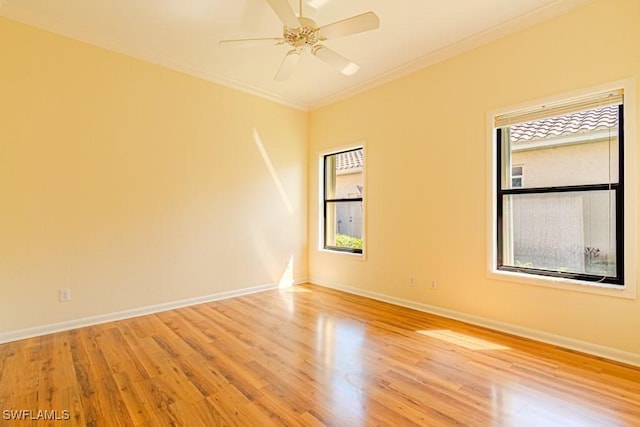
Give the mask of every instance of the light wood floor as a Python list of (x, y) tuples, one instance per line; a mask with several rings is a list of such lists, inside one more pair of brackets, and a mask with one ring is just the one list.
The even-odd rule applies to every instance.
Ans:
[[(452, 425), (491, 426), (640, 426), (640, 370), (438, 317), (307, 284), (282, 291), (275, 290), (187, 308), (0, 345), (0, 425), (19, 426), (31, 425), (148, 426), (174, 425), (197, 426), (237, 425), (244, 426), (297, 425), (369, 426)], [(69, 421), (8, 421), (12, 409), (32, 418), (69, 415)]]

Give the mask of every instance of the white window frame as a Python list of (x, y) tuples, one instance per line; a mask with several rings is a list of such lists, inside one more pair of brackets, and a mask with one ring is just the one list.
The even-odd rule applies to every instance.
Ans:
[[(367, 221), (367, 155), (366, 142), (363, 141), (355, 144), (337, 147), (329, 150), (323, 151), (318, 154), (318, 245), (317, 250), (324, 253), (337, 254), (356, 258), (362, 260), (366, 260), (367, 246), (367, 229), (366, 225)], [(325, 248), (325, 224), (324, 211), (325, 171), (324, 160), (326, 156), (348, 151), (356, 150), (361, 148), (363, 152), (363, 161), (362, 180), (363, 184), (362, 197), (362, 211), (363, 215), (362, 222), (362, 235), (363, 245), (361, 253), (346, 251), (336, 250), (329, 248)]]
[[(634, 77), (568, 93), (507, 107), (496, 109), (487, 113), (487, 193), (487, 254), (488, 278), (529, 285), (549, 287), (559, 289), (633, 299), (637, 297), (637, 212), (637, 142), (636, 83)], [(624, 246), (624, 286), (604, 284), (565, 278), (542, 276), (523, 273), (502, 271), (497, 269), (497, 197), (496, 168), (500, 167), (497, 163), (497, 144), (494, 123), (495, 117), (512, 112), (527, 110), (553, 103), (564, 102), (603, 92), (617, 90), (624, 89), (624, 180), (625, 184), (624, 231), (625, 235)]]

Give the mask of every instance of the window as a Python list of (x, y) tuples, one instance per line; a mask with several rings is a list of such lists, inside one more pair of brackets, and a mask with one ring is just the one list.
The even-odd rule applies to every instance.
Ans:
[(519, 188), (523, 187), (523, 170), (524, 166), (522, 165), (511, 166), (511, 184), (512, 188)]
[(363, 147), (355, 149), (329, 154), (323, 156), (324, 178), (323, 204), (324, 220), (324, 249), (356, 253), (363, 253), (363, 194), (364, 182), (363, 178), (364, 164), (364, 158)]
[[(624, 286), (625, 219), (624, 174), (624, 95), (622, 89), (524, 111), (511, 112), (494, 118), (496, 148), (495, 153), (496, 194), (495, 265), (496, 270), (548, 277), (556, 277), (615, 286)], [(523, 180), (523, 164), (527, 164), (527, 181)]]

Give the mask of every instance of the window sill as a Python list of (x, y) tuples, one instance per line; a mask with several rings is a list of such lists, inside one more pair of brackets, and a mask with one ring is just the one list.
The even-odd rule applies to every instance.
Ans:
[[(539, 286), (556, 289), (587, 293), (630, 299), (636, 299), (636, 289), (635, 284), (622, 286), (603, 283), (597, 283), (563, 278), (540, 276), (524, 273), (510, 272), (491, 269), (488, 274), (488, 278), (504, 281), (528, 285)], [(633, 283), (633, 281), (628, 282)]]
[(360, 260), (365, 260), (365, 252), (360, 253), (345, 251), (336, 250), (321, 248), (317, 249), (321, 253), (334, 254), (343, 255), (349, 257)]

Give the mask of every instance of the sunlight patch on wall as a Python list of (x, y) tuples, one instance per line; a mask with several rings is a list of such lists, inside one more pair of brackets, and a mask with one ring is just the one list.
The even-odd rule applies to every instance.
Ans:
[(288, 261), (284, 270), (281, 276), (278, 287), (281, 289), (286, 288), (293, 286), (294, 282), (294, 269), (293, 256), (291, 256)]
[(293, 212), (293, 208), (289, 199), (279, 178), (271, 160), (269, 156), (258, 132), (256, 129), (253, 129), (254, 140), (259, 151), (268, 170), (277, 189), (289, 213), (292, 214)]
[(465, 334), (448, 330), (418, 330), (417, 333), (433, 338), (471, 350), (508, 350), (508, 347), (497, 344)]

